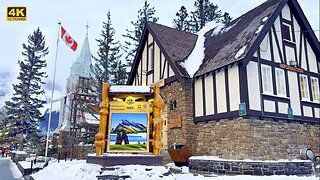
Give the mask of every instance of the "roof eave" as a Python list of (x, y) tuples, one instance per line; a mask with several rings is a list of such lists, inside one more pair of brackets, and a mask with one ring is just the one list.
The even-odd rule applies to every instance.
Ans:
[(141, 40), (140, 40), (137, 52), (136, 52), (133, 64), (130, 71), (127, 83), (125, 84), (129, 85), (133, 83), (134, 77), (137, 71), (138, 66), (140, 61), (139, 60), (141, 57), (146, 40), (148, 36), (146, 35), (148, 35), (148, 31), (147, 24), (146, 24), (143, 31)]

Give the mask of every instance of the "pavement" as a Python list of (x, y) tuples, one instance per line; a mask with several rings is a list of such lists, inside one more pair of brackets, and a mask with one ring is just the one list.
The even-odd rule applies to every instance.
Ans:
[(24, 179), (17, 167), (12, 161), (9, 157), (1, 157), (0, 155), (0, 180), (20, 180)]

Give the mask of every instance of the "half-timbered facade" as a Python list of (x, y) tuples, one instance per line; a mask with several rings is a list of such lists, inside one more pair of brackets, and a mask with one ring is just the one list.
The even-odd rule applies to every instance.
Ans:
[[(228, 31), (214, 36), (207, 36), (205, 46), (210, 47), (216, 40), (225, 36), (230, 38), (213, 52), (211, 52), (205, 55), (206, 66), (201, 67), (195, 75), (194, 90), (194, 120), (195, 122), (234, 117), (238, 116), (239, 112), (239, 104), (244, 102), (247, 110), (246, 115), (251, 116), (282, 119), (294, 121), (313, 122), (318, 123), (320, 118), (319, 89), (319, 44), (314, 34), (296, 1), (269, 1), (233, 21), (224, 29), (232, 28)], [(266, 8), (261, 13), (259, 7)], [(291, 113), (295, 117), (290, 117)]]
[[(169, 124), (167, 132), (169, 146), (175, 143), (187, 144), (192, 153), (198, 155), (213, 155), (228, 158), (276, 159), (283, 158), (297, 158), (301, 148), (310, 148), (319, 154), (320, 138), (320, 109), (319, 88), (320, 50), (319, 43), (314, 33), (296, 0), (269, 0), (229, 23), (216, 25), (206, 32), (201, 32), (196, 35), (184, 32), (154, 23), (147, 23), (129, 79), (128, 84), (139, 85), (150, 85), (159, 81), (162, 86), (162, 95), (167, 105), (165, 124)], [(193, 54), (203, 54), (198, 57)], [(200, 48), (196, 47), (203, 42)]]

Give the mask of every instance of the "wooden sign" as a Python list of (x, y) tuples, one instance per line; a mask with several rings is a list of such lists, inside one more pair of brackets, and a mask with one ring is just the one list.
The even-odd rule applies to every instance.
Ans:
[(180, 115), (175, 115), (177, 116), (170, 116), (169, 121), (169, 127), (170, 129), (175, 128), (181, 128), (182, 126), (182, 122), (181, 118), (182, 119)]
[(280, 68), (295, 72), (300, 73), (304, 73), (304, 69), (298, 67), (292, 66), (285, 64), (279, 64), (279, 66)]

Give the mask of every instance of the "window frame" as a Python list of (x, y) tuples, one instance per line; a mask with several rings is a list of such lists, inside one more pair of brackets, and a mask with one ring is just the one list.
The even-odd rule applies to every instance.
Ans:
[[(310, 92), (309, 87), (308, 76), (303, 74), (300, 74), (299, 76), (300, 90), (301, 96), (301, 100), (308, 101), (310, 101)], [(302, 82), (302, 77), (305, 80), (303, 81)]]
[[(290, 42), (294, 42), (293, 39), (292, 25), (288, 23), (284, 22), (282, 22), (281, 29), (282, 33), (281, 33), (283, 41), (284, 40)], [(290, 39), (287, 39), (286, 34), (287, 36), (285, 29), (288, 28), (289, 30), (288, 35), (289, 33)]]
[[(275, 76), (276, 88), (276, 92), (278, 96), (286, 97), (287, 95), (286, 85), (285, 72), (283, 69), (275, 68)], [(276, 72), (280, 72), (279, 76), (278, 78), (278, 73)], [(283, 92), (280, 91), (283, 90)], [(281, 82), (278, 82), (279, 81)], [(280, 86), (282, 87), (279, 87)]]
[[(268, 65), (262, 64), (261, 65), (261, 74), (262, 88), (263, 94), (267, 94), (272, 95), (274, 94), (273, 89), (273, 84), (272, 71), (272, 67)], [(264, 70), (262, 69), (268, 69), (266, 76), (264, 76)], [(265, 82), (264, 77), (269, 78), (269, 81), (266, 79), (268, 82)], [(270, 89), (271, 90), (267, 89), (266, 89), (268, 85), (269, 83)]]
[(148, 58), (147, 56), (148, 60), (148, 72), (151, 71), (155, 70), (154, 69), (154, 58), (155, 60), (154, 53), (154, 44), (153, 42), (149, 44), (147, 48), (148, 54)]
[[(311, 95), (314, 102), (318, 102), (320, 101), (319, 86), (319, 79), (314, 77), (309, 78), (311, 79)], [(316, 83), (313, 83), (314, 82)]]

